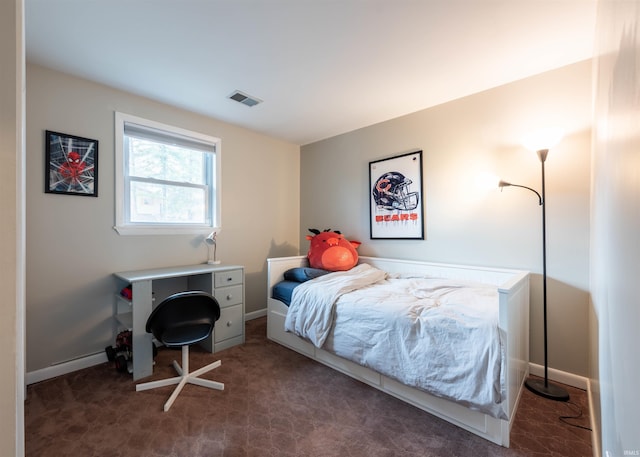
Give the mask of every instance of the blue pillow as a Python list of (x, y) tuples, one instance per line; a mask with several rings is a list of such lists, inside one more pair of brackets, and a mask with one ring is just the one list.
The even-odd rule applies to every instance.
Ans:
[(290, 305), (293, 291), (296, 287), (300, 285), (300, 282), (293, 281), (289, 281), (285, 280), (278, 283), (273, 287), (272, 292), (272, 298), (282, 301), (284, 303), (288, 306)]
[(308, 267), (300, 267), (296, 268), (292, 268), (288, 270), (284, 273), (284, 279), (289, 281), (304, 282), (311, 279), (330, 273), (330, 271), (326, 270)]

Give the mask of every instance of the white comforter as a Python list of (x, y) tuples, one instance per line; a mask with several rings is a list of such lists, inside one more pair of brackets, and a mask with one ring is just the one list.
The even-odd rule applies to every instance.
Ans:
[(504, 397), (504, 353), (501, 334), (498, 324), (498, 295), (496, 287), (483, 284), (425, 277), (393, 276), (366, 264), (361, 264), (346, 272), (332, 273), (301, 284), (294, 291), (285, 322), (285, 329), (311, 341), (315, 345), (344, 358), (373, 369), (402, 383), (460, 403), (498, 418), (507, 419), (506, 414), (500, 404)]

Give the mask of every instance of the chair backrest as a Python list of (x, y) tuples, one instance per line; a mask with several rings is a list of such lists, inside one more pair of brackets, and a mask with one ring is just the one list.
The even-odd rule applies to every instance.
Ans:
[(215, 323), (220, 317), (220, 306), (216, 299), (209, 293), (202, 291), (188, 291), (176, 293), (168, 297), (155, 307), (149, 317), (146, 324), (146, 331), (153, 334), (158, 340), (167, 346), (178, 346), (192, 344), (204, 339), (211, 334)]

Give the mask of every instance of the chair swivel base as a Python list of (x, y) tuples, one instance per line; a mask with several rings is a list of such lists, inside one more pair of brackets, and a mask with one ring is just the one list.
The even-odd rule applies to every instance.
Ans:
[(222, 361), (217, 361), (203, 367), (193, 372), (189, 372), (189, 363), (188, 346), (182, 346), (182, 367), (174, 359), (173, 365), (179, 376), (140, 384), (136, 385), (136, 391), (141, 391), (178, 384), (164, 406), (164, 412), (168, 411), (186, 383), (193, 384), (212, 389), (219, 390), (224, 390), (224, 384), (219, 382), (199, 378), (199, 376), (220, 366)]

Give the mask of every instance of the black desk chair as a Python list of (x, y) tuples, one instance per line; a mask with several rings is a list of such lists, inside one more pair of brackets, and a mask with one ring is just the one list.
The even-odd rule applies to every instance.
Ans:
[(136, 391), (142, 391), (170, 385), (178, 384), (174, 391), (163, 407), (167, 412), (186, 383), (190, 383), (217, 390), (224, 390), (224, 384), (214, 381), (197, 378), (202, 374), (220, 366), (222, 361), (217, 361), (190, 373), (189, 368), (189, 346), (205, 339), (211, 335), (216, 321), (220, 318), (220, 308), (216, 299), (208, 293), (200, 291), (189, 291), (174, 294), (168, 297), (153, 310), (146, 323), (146, 331), (153, 334), (156, 339), (168, 347), (182, 347), (182, 367), (174, 360), (173, 365), (179, 376), (171, 378), (143, 383), (136, 385)]

